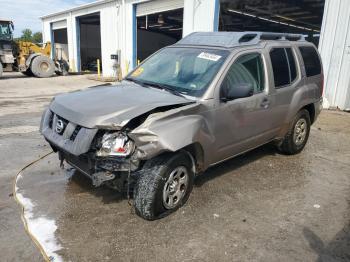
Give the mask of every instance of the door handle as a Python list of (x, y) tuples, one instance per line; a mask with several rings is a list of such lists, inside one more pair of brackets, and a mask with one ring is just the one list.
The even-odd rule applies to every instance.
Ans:
[(268, 98), (264, 98), (261, 103), (260, 106), (264, 108), (268, 108), (270, 104), (270, 100), (269, 102)]

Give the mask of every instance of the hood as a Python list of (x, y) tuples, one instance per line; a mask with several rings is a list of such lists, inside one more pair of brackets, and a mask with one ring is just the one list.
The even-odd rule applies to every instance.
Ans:
[(121, 84), (105, 87), (97, 87), (82, 91), (64, 94), (56, 96), (50, 105), (50, 109), (61, 117), (69, 121), (87, 128), (94, 128), (98, 127), (115, 128), (124, 126), (130, 120), (140, 115), (159, 107), (176, 105), (192, 103), (193, 101), (170, 93), (164, 90), (152, 88), (143, 87), (133, 83), (131, 84), (125, 82)]

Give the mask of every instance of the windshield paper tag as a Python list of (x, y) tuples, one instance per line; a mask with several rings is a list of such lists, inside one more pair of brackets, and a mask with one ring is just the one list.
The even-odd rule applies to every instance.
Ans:
[(199, 58), (205, 59), (208, 60), (215, 61), (215, 62), (219, 60), (222, 57), (218, 55), (217, 55), (204, 52), (203, 52), (199, 54), (198, 57)]

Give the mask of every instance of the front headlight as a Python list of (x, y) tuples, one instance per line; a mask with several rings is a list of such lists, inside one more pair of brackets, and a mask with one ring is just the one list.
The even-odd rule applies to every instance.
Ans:
[(110, 156), (129, 156), (134, 150), (134, 146), (135, 148), (134, 142), (128, 138), (125, 134), (119, 133), (108, 133), (103, 136), (101, 149), (95, 154), (98, 156), (103, 156), (101, 157)]

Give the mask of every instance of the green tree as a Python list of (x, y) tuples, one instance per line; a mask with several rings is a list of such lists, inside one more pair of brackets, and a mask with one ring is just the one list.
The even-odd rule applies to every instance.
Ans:
[(28, 29), (24, 29), (23, 31), (22, 29), (22, 34), (21, 39), (24, 41), (32, 41), (32, 30)]
[(38, 32), (34, 33), (32, 37), (32, 41), (35, 43), (42, 43), (42, 34), (41, 32)]

